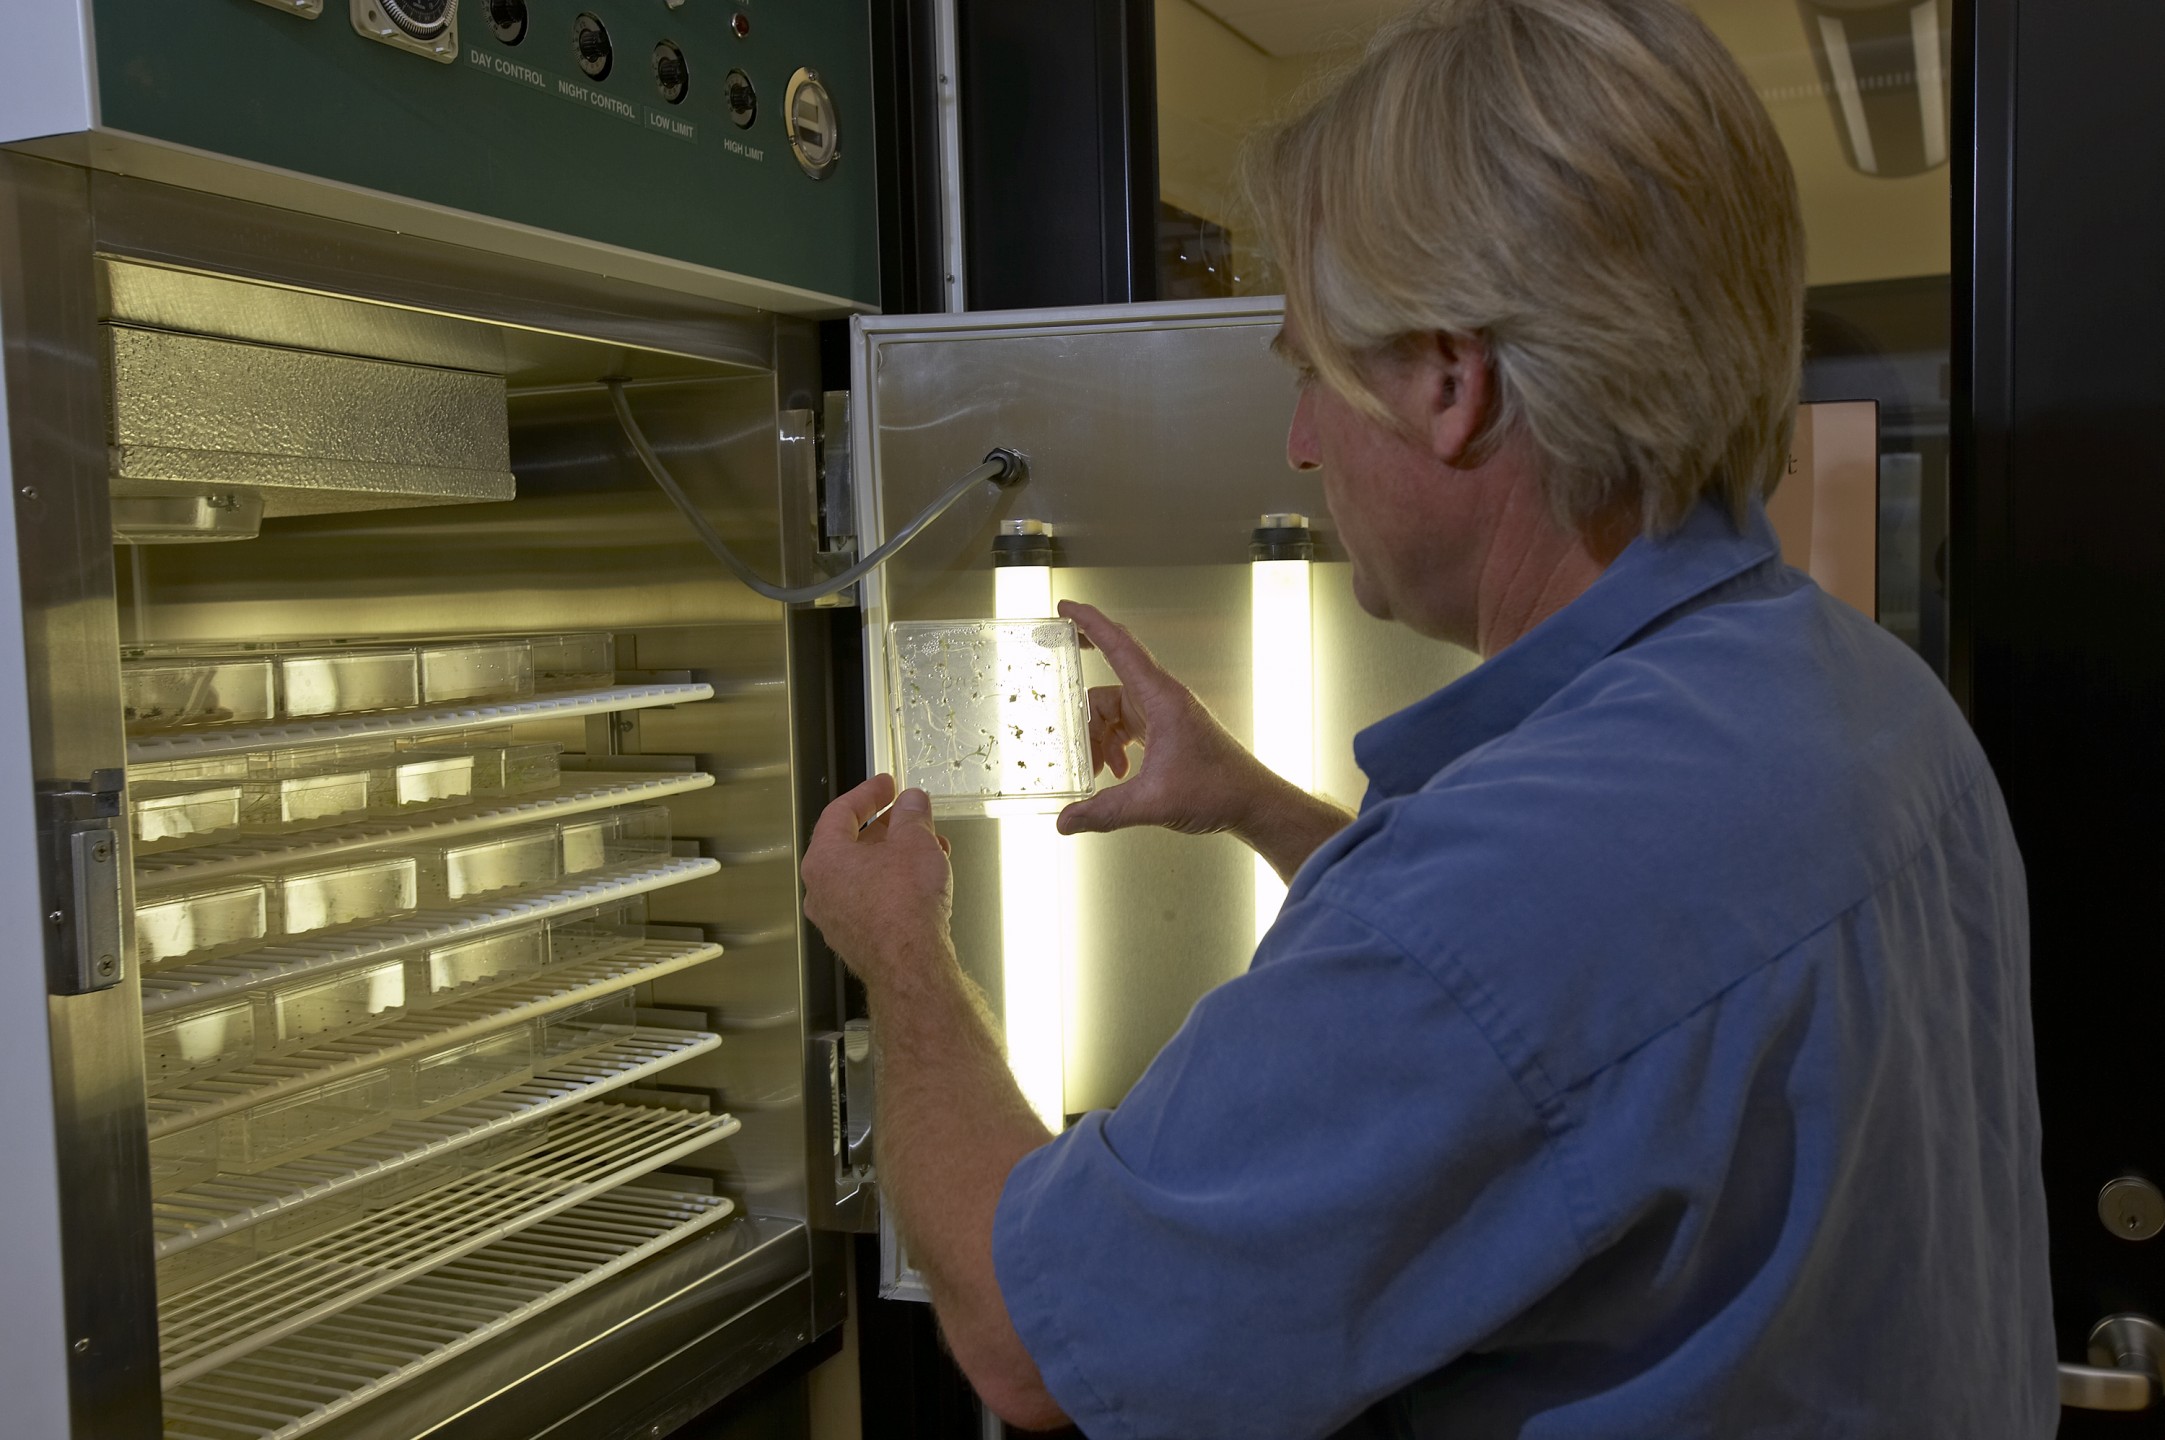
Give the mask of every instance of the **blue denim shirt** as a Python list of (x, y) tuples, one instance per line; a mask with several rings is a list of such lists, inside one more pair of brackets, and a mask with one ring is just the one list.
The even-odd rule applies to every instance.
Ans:
[(994, 1224), (995, 1268), (1014, 1322), (1054, 1397), (1091, 1437), (1435, 1436), (1679, 1440), (1749, 1437), (2047, 1437), (2057, 1421), (2029, 1017), (2024, 876), (1996, 786), (1964, 723), (1930, 673), (1899, 644), (1782, 563), (1762, 513), (1742, 529), (1708, 505), (1669, 538), (1635, 541), (1583, 596), (1463, 679), (1361, 734), (1355, 749), (1372, 785), (1359, 818), (1304, 866), (1249, 972), (1208, 994), (1117, 1111), (1092, 1114), (1012, 1172)]

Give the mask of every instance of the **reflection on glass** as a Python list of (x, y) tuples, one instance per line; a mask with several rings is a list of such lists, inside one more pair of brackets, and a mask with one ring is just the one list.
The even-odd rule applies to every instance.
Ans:
[[(1952, 0), (1685, 0), (1733, 54), (1769, 111), (1795, 170), (1806, 232), (1808, 261), (1806, 402), (1873, 401), (1880, 408), (1879, 553), (1882, 623), (1943, 671), (1946, 645), (1942, 549), (1947, 531), (1951, 213), (1948, 161), (1967, 141), (1950, 129)], [(1396, 0), (1159, 0), (1156, 7), (1160, 197), (1158, 236), (1160, 294), (1168, 299), (1276, 292), (1281, 285), (1244, 226), (1235, 177), (1239, 145), (1257, 126), (1297, 108), (1303, 97), (1354, 58), (1375, 27), (1404, 7)]]

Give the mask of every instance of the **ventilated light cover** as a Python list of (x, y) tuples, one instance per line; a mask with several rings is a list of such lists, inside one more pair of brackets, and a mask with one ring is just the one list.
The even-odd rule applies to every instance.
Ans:
[(115, 325), (107, 327), (111, 382), (111, 476), (116, 496), (259, 494), (266, 517), (512, 499), (516, 483), (510, 471), (505, 381), (498, 375), (396, 363)]

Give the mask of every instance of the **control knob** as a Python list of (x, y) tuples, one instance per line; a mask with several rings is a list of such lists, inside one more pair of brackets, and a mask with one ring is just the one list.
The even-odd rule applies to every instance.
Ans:
[(526, 0), (487, 0), (486, 8), (490, 24), (497, 39), (508, 46), (518, 44), (525, 36), (528, 23)]
[(591, 78), (598, 80), (608, 77), (613, 64), (613, 50), (606, 27), (598, 17), (589, 12), (581, 12), (574, 21), (575, 52), (580, 69)]

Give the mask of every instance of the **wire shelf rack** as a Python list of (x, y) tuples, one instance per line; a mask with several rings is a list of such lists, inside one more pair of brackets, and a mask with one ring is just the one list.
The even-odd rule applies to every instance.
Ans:
[(384, 1023), (343, 1039), (162, 1092), (147, 1102), (149, 1135), (152, 1139), (375, 1066), (450, 1045), (711, 960), (723, 954), (721, 945), (691, 941), (649, 940), (607, 958), (559, 966), (537, 977), (500, 986), (484, 994)]
[(410, 949), (478, 936), (497, 929), (542, 920), (617, 901), (718, 873), (720, 862), (705, 858), (667, 858), (620, 865), (509, 898), (490, 897), (474, 904), (412, 914), (336, 934), (325, 939), (278, 942), (237, 956), (200, 962), (146, 975), (141, 982), (143, 1012), (146, 1016), (225, 997), (313, 971), (329, 971)]
[(702, 1032), (641, 1029), (588, 1056), (558, 1066), (528, 1082), (426, 1120), (400, 1122), (376, 1134), (250, 1175), (222, 1174), (152, 1202), (157, 1257), (162, 1259), (318, 1201), (387, 1179), (420, 1162), (446, 1156), (619, 1087), (639, 1083), (680, 1062), (718, 1047), (720, 1036)]
[(576, 1106), (562, 1115), (543, 1150), (375, 1212), (358, 1221), (172, 1297), (159, 1306), (162, 1384), (168, 1390), (299, 1333), (369, 1299), (523, 1230), (737, 1131), (734, 1116), (593, 1101)]
[(488, 728), (540, 719), (568, 718), (693, 703), (715, 698), (714, 687), (703, 682), (617, 686), (492, 703), (448, 705), (216, 730), (205, 730), (129, 738), (126, 755), (130, 764), (192, 759), (269, 747), (292, 747), (378, 737), (416, 738), (475, 728)]
[(239, 842), (137, 858), (135, 872), (138, 891), (157, 890), (380, 847), (427, 844), (502, 827), (552, 820), (586, 812), (642, 803), (713, 786), (711, 775), (688, 771), (656, 774), (612, 772), (574, 773), (559, 790), (524, 800), (451, 807), (431, 812), (428, 819), (365, 822), (307, 831), (291, 836)]
[(351, 1307), (169, 1390), (164, 1400), (167, 1440), (291, 1440), (655, 1255), (678, 1241), (728, 1218), (734, 1206), (726, 1198), (625, 1185)]

